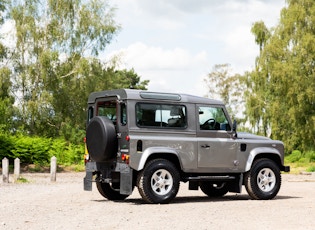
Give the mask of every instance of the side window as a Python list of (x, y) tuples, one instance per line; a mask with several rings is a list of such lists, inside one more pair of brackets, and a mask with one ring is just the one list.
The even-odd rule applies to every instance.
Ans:
[(137, 125), (140, 127), (154, 127), (171, 128), (169, 127), (176, 128), (182, 128), (187, 126), (186, 113), (186, 107), (182, 105), (173, 105), (159, 104), (137, 103), (136, 106), (136, 113)]
[(120, 114), (121, 118), (121, 123), (122, 125), (126, 125), (127, 123), (127, 111), (126, 104), (121, 104), (121, 116)]
[(200, 107), (199, 108), (199, 121), (200, 129), (203, 130), (225, 130), (227, 131), (231, 130), (229, 123), (224, 112), (223, 108), (218, 107), (214, 107), (202, 106)]
[(93, 117), (93, 108), (91, 105), (88, 109), (88, 121), (90, 121)]

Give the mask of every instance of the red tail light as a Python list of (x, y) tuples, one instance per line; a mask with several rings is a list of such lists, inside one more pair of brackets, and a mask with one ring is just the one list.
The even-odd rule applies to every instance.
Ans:
[(125, 163), (129, 164), (129, 155), (125, 154), (122, 154), (121, 157), (122, 161), (127, 162)]

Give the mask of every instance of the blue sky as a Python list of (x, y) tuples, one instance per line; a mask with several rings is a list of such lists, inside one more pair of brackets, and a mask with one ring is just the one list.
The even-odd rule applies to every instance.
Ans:
[(115, 21), (122, 26), (121, 30), (108, 47), (103, 58), (108, 59), (114, 55), (119, 57), (120, 68), (134, 68), (135, 72), (140, 75), (142, 80), (150, 80), (149, 90), (156, 91), (165, 91), (188, 93), (203, 96), (208, 92), (203, 80), (216, 64), (230, 63), (233, 72), (242, 73), (252, 69), (259, 50), (250, 31), (252, 24), (257, 21), (263, 20), (268, 28), (275, 26), (279, 23), (281, 9), (285, 6), (285, 0), (156, 0), (152, 1), (146, 0), (109, 0), (110, 5), (116, 8)]

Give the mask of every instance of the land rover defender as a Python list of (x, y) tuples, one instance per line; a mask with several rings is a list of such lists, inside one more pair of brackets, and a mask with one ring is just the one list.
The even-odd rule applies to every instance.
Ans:
[(88, 114), (86, 136), (87, 153), (86, 158), (86, 175), (84, 179), (84, 190), (92, 191), (92, 182), (96, 182), (96, 186), (100, 194), (110, 200), (125, 200), (133, 191), (136, 186), (140, 194), (147, 203), (170, 203), (176, 196), (180, 186), (180, 182), (188, 182), (188, 187), (191, 191), (200, 189), (209, 197), (223, 196), (228, 192), (240, 193), (243, 185), (252, 199), (273, 199), (277, 194), (281, 185), (281, 171), (289, 172), (290, 168), (284, 165), (284, 146), (282, 142), (247, 133), (236, 132), (236, 123), (232, 122), (224, 105), (221, 101), (184, 94), (151, 92), (147, 91), (122, 89), (90, 93), (88, 100)]

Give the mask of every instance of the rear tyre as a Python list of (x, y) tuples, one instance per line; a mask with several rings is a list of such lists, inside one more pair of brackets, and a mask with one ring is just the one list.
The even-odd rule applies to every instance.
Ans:
[(119, 193), (119, 191), (116, 191), (113, 186), (113, 184), (109, 183), (96, 182), (96, 185), (98, 190), (101, 195), (109, 200), (124, 200), (130, 195), (124, 195)]
[(180, 179), (180, 175), (177, 169), (174, 164), (167, 160), (163, 159), (156, 159), (149, 162), (142, 171), (138, 174), (137, 183), (138, 189), (140, 194), (145, 201), (149, 203), (159, 203), (163, 204), (168, 203), (175, 198), (178, 192), (179, 188)]
[(216, 184), (208, 182), (201, 182), (200, 187), (203, 193), (210, 197), (221, 197), (225, 195), (228, 191), (228, 189), (226, 185), (226, 183), (216, 183)]
[(245, 181), (245, 187), (247, 191), (251, 198), (259, 200), (266, 200), (271, 199), (275, 197), (279, 191), (281, 186), (281, 174), (279, 169), (275, 162), (269, 159), (259, 159), (254, 162), (250, 171), (245, 174), (244, 183)]

